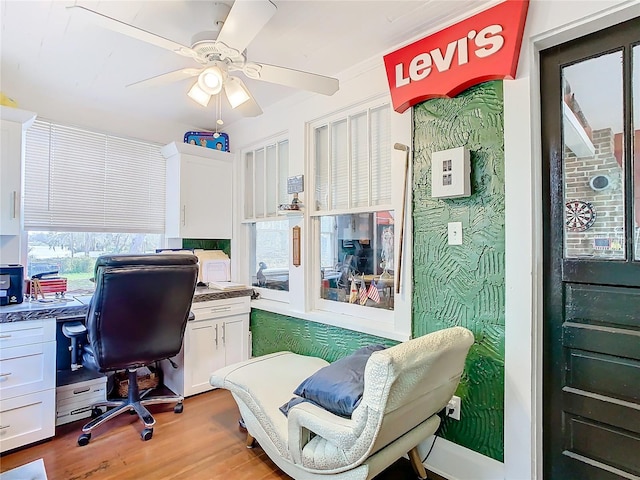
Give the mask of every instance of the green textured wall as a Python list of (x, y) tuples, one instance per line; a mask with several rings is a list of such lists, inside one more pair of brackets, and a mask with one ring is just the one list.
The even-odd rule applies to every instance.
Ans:
[(288, 350), (299, 354), (320, 357), (332, 362), (349, 354), (361, 347), (373, 344), (379, 344), (390, 346), (397, 344), (395, 341), (327, 325), (311, 322), (260, 310), (252, 309), (250, 323), (252, 335), (253, 356), (259, 356), (283, 350)]
[[(413, 269), (414, 283), (413, 306), (413, 333), (415, 337), (459, 324), (473, 331), (476, 339), (468, 358), (464, 376), (457, 393), (462, 399), (462, 418), (460, 422), (447, 418), (440, 433), (445, 438), (502, 462), (504, 451), (503, 422), (504, 414), (504, 294), (505, 290), (504, 259), (504, 198), (503, 103), (502, 82), (495, 81), (472, 87), (453, 99), (433, 99), (414, 107), (413, 212)], [(464, 146), (470, 149), (472, 195), (465, 199), (431, 199), (431, 152)], [(447, 245), (447, 222), (458, 222), (463, 224), (463, 246)]]
[(223, 239), (219, 240), (215, 239), (183, 239), (182, 244), (182, 248), (188, 248), (210, 250), (221, 250), (225, 253), (230, 257), (231, 255), (231, 241), (228, 239)]

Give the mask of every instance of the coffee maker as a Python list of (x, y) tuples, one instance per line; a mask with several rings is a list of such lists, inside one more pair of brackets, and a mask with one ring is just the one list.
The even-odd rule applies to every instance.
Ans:
[(24, 269), (22, 265), (16, 264), (4, 264), (0, 266), (0, 306), (23, 303), (24, 279)]

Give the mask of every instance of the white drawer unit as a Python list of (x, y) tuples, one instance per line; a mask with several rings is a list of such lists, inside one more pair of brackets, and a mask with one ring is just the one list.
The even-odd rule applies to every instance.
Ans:
[(52, 376), (50, 366), (55, 364), (56, 356), (55, 342), (47, 342), (7, 348), (3, 348), (0, 354), (0, 398), (4, 399), (50, 389), (55, 388), (55, 370)]
[(55, 426), (53, 413), (55, 409), (55, 390), (48, 391), (43, 391), (13, 398), (0, 400), (0, 444), (2, 452), (50, 437), (55, 435)]
[(27, 444), (53, 436), (55, 432), (55, 391), (56, 365), (55, 318), (44, 319), (0, 324), (0, 453)]
[(248, 359), (248, 348), (250, 296), (194, 303), (192, 309), (196, 319), (187, 323), (183, 346), (178, 356), (172, 359), (179, 367), (175, 370), (168, 361), (162, 363), (165, 385), (176, 393), (185, 396), (201, 393), (212, 389), (209, 380), (212, 372), (226, 365)]
[(59, 387), (56, 390), (56, 426), (72, 422), (79, 419), (90, 417), (92, 412), (92, 404), (106, 400), (106, 388), (107, 376), (84, 381)]

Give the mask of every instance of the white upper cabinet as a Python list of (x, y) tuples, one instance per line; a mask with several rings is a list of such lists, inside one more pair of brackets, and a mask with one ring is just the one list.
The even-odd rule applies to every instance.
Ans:
[(171, 238), (214, 239), (230, 239), (232, 235), (232, 221), (233, 154), (190, 144), (174, 142), (163, 147), (162, 152), (167, 160), (166, 173), (167, 188), (166, 193), (166, 237)]
[(8, 107), (0, 106), (1, 129), (0, 146), (0, 235), (19, 235), (21, 230), (22, 180), (21, 176), (25, 147), (25, 132), (33, 123), (36, 117), (35, 113)]

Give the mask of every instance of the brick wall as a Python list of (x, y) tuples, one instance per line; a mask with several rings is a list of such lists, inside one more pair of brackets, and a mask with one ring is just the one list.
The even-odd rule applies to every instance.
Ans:
[[(565, 257), (575, 257), (624, 258), (624, 203), (622, 171), (614, 155), (614, 135), (610, 128), (593, 131), (593, 142), (595, 149), (595, 156), (589, 157), (577, 158), (571, 150), (566, 149), (564, 163), (565, 193), (565, 201), (578, 200), (589, 202), (596, 212), (596, 220), (590, 228), (581, 232), (565, 231)], [(607, 175), (610, 181), (609, 187), (601, 191), (593, 190), (588, 182), (596, 175)], [(608, 248), (600, 249), (594, 248), (594, 239), (604, 239), (599, 242), (604, 245), (609, 244)]]

